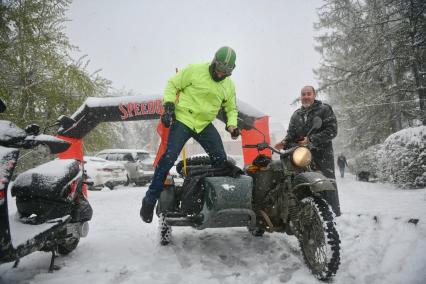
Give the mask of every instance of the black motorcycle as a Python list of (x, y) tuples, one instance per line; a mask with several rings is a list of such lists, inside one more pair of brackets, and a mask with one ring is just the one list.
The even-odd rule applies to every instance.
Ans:
[[(280, 156), (280, 160), (273, 161), (265, 156), (259, 155), (251, 166), (247, 167), (243, 173), (236, 175), (237, 171), (231, 166), (226, 169), (211, 169), (208, 159), (197, 158), (187, 160), (187, 176), (182, 187), (174, 186), (171, 180), (162, 191), (157, 208), (160, 224), (161, 245), (167, 245), (170, 241), (172, 226), (191, 226), (197, 229), (225, 227), (247, 227), (254, 236), (261, 236), (266, 232), (280, 232), (297, 237), (306, 263), (314, 275), (321, 280), (327, 280), (334, 276), (340, 264), (340, 242), (339, 235), (335, 227), (335, 216), (327, 201), (327, 195), (335, 190), (335, 181), (327, 178), (311, 168), (312, 156), (310, 150), (311, 145), (303, 146), (296, 145), (286, 150), (277, 150), (265, 142), (254, 145), (245, 145), (246, 148), (254, 148), (260, 151), (268, 149)], [(322, 121), (317, 117), (311, 130), (320, 128)], [(181, 161), (176, 170), (182, 175)]]
[[(52, 136), (40, 133), (40, 128), (33, 124), (23, 130), (10, 121), (0, 120), (0, 263), (15, 262), (13, 267), (17, 267), (21, 258), (35, 251), (44, 251), (52, 253), (49, 272), (59, 268), (53, 264), (57, 253), (64, 255), (68, 254), (76, 248), (81, 237), (85, 237), (88, 233), (88, 222), (92, 216), (92, 208), (83, 194), (83, 187), (85, 183), (85, 176), (82, 164), (77, 160), (54, 160), (19, 174), (12, 183), (11, 181), (18, 159), (20, 149), (32, 149), (40, 145), (46, 145), (53, 154), (64, 152), (70, 147), (70, 143)], [(72, 119), (62, 115), (54, 125), (61, 126), (72, 124)], [(16, 200), (16, 205), (8, 197), (9, 189)], [(6, 107), (0, 99), (0, 112), (4, 112)], [(10, 212), (8, 207), (13, 208), (16, 206), (16, 213)]]

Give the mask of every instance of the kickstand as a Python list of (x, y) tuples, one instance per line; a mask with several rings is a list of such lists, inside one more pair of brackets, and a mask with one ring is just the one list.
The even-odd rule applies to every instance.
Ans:
[(54, 263), (56, 255), (56, 253), (55, 248), (52, 248), (51, 251), (52, 255), (48, 273), (53, 273), (55, 269), (56, 270), (59, 270), (60, 268), (60, 267), (55, 265)]
[(17, 268), (19, 264), (20, 260), (19, 258), (15, 260), (17, 261), (14, 262), (13, 268)]

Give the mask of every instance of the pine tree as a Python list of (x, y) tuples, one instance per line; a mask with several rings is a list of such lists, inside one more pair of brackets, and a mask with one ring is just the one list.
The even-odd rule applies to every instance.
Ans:
[(316, 49), (322, 54), (323, 62), (316, 72), (320, 81), (320, 90), (328, 95), (336, 111), (339, 121), (339, 138), (343, 145), (356, 151), (384, 141), (390, 134), (421, 121), (425, 123), (424, 79), (425, 45), (425, 2), (420, 0), (368, 0), (364, 2), (345, 0), (328, 0), (319, 11), (319, 21), (316, 26), (322, 33), (317, 39), (319, 45)]

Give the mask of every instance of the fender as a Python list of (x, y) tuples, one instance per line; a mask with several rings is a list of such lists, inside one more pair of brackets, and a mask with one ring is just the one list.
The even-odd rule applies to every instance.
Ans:
[(318, 194), (325, 191), (336, 191), (335, 183), (335, 179), (326, 178), (322, 173), (318, 172), (304, 172), (295, 176), (293, 183), (293, 191), (298, 195), (305, 191), (306, 188), (309, 188), (312, 193)]

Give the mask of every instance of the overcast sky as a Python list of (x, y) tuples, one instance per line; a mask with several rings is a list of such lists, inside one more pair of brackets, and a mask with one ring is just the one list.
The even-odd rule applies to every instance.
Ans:
[(285, 0), (168, 0), (123, 0), (119, 1), (105, 0), (74, 0), (66, 16), (72, 21), (67, 23), (66, 31), (71, 43), (79, 47), (82, 55), (87, 55), (90, 60), (89, 70), (102, 69), (101, 75), (112, 81), (114, 88), (132, 90), (138, 94), (162, 94), (168, 78), (174, 74), (176, 68), (182, 68), (191, 63), (210, 61), (218, 48), (225, 45), (232, 47), (237, 53), (236, 67), (232, 77), (236, 85), (237, 97), (271, 116), (274, 121), (282, 121), (286, 126), (294, 109), (290, 104), (299, 94), (301, 87), (306, 84), (317, 85), (312, 69), (317, 68), (320, 58), (315, 49), (313, 24), (317, 19), (316, 9), (323, 3), (319, 0), (305, 0), (301, 1)]

